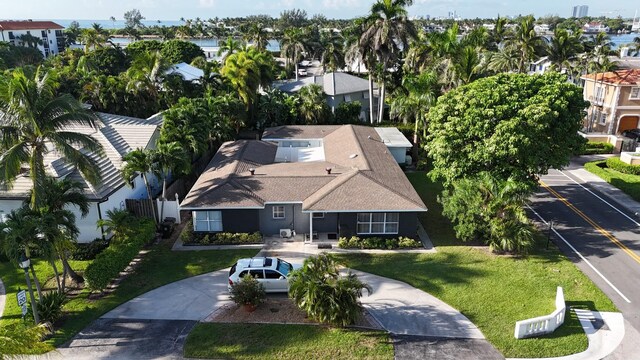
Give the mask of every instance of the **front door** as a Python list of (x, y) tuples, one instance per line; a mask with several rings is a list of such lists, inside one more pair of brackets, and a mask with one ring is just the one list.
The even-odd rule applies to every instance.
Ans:
[(620, 135), (623, 131), (638, 128), (638, 116), (624, 116), (620, 119), (620, 123), (618, 128), (618, 132)]

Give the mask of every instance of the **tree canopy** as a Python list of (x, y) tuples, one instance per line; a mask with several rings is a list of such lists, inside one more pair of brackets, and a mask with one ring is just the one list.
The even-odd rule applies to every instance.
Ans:
[(431, 110), (428, 117), (430, 134), (427, 139), (427, 149), (434, 165), (431, 176), (444, 180), (446, 187), (455, 180), (487, 171), (496, 178), (504, 180), (509, 178), (535, 186), (536, 174), (545, 174), (549, 168), (558, 168), (568, 164), (570, 157), (584, 142), (577, 132), (580, 128), (584, 110), (588, 105), (583, 99), (582, 90), (577, 86), (566, 82), (566, 76), (556, 73), (550, 73), (543, 75), (503, 74), (478, 80), (468, 85), (457, 88), (442, 96)]
[(163, 56), (169, 63), (174, 64), (180, 63), (184, 62), (189, 63), (195, 58), (200, 56), (204, 56), (203, 50), (197, 45), (191, 42), (175, 39), (174, 40), (170, 40), (164, 43), (161, 52)]

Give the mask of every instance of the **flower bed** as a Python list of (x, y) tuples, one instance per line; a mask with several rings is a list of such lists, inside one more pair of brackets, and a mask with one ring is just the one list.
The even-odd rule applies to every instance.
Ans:
[(395, 249), (406, 249), (421, 248), (423, 247), (422, 243), (413, 239), (408, 237), (390, 238), (371, 237), (367, 238), (362, 238), (355, 236), (349, 238), (341, 237), (338, 243), (338, 247), (345, 249), (386, 249), (390, 250)]
[(192, 223), (190, 220), (186, 225), (180, 237), (184, 245), (227, 245), (250, 244), (261, 244), (263, 241), (262, 236), (259, 232), (249, 233), (202, 233), (194, 232)]

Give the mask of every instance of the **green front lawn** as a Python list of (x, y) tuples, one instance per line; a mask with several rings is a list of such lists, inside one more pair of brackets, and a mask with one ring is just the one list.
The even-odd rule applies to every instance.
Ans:
[(429, 208), (428, 212), (421, 216), (421, 220), (438, 250), (437, 254), (394, 254), (382, 255), (356, 254), (340, 255), (340, 260), (353, 268), (406, 282), (435, 296), (459, 310), (477, 325), (490, 342), (506, 357), (547, 357), (567, 355), (584, 351), (588, 345), (586, 336), (573, 312), (568, 313), (566, 323), (551, 336), (517, 341), (514, 337), (515, 321), (548, 314), (553, 311), (557, 286), (562, 286), (569, 306), (604, 311), (616, 311), (615, 306), (576, 266), (555, 248), (546, 251), (542, 246), (525, 258), (517, 258), (493, 255), (486, 250), (465, 246), (457, 240), (449, 222), (442, 217), (440, 206), (434, 201), (441, 188), (427, 179), (424, 172), (406, 174)]
[(640, 176), (636, 175), (626, 174), (620, 172), (609, 168), (606, 165), (606, 161), (596, 161), (585, 164), (585, 169), (598, 176), (612, 185), (616, 187), (631, 197), (635, 200), (640, 201)]
[[(238, 258), (255, 256), (256, 250), (222, 250), (200, 251), (171, 251), (171, 244), (166, 241), (152, 247), (134, 273), (125, 279), (113, 293), (93, 301), (88, 298), (89, 293), (86, 289), (77, 296), (70, 299), (64, 306), (66, 317), (54, 335), (47, 343), (50, 345), (48, 349), (32, 349), (37, 354), (50, 349), (51, 345), (58, 346), (70, 339), (94, 320), (121, 304), (137, 296), (163, 285), (186, 278), (231, 266)], [(0, 263), (0, 275), (7, 289), (7, 306), (0, 322), (0, 327), (11, 322), (20, 321), (20, 313), (15, 300), (17, 289), (26, 287), (23, 272), (11, 264)], [(52, 275), (49, 266), (43, 262), (38, 262), (37, 269), (41, 282)], [(71, 262), (75, 269), (85, 269), (89, 262)]]
[(248, 324), (198, 323), (188, 336), (184, 348), (184, 356), (188, 358), (230, 359), (304, 359), (394, 359), (394, 354), (393, 346), (385, 332), (377, 331), (363, 331), (347, 329), (332, 328), (310, 325)]

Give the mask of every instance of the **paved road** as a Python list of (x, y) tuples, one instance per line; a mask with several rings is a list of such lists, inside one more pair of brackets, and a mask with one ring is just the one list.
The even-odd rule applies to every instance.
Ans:
[[(542, 218), (546, 221), (554, 221), (554, 240), (566, 255), (577, 263), (578, 267), (593, 280), (596, 285), (608, 295), (624, 315), (628, 334), (635, 337), (640, 329), (640, 218), (610, 197), (604, 194), (573, 173), (571, 168), (565, 171), (553, 170), (541, 178), (542, 185), (538, 192), (531, 199), (532, 218), (538, 221)], [(625, 347), (629, 342), (634, 340), (625, 341)]]

